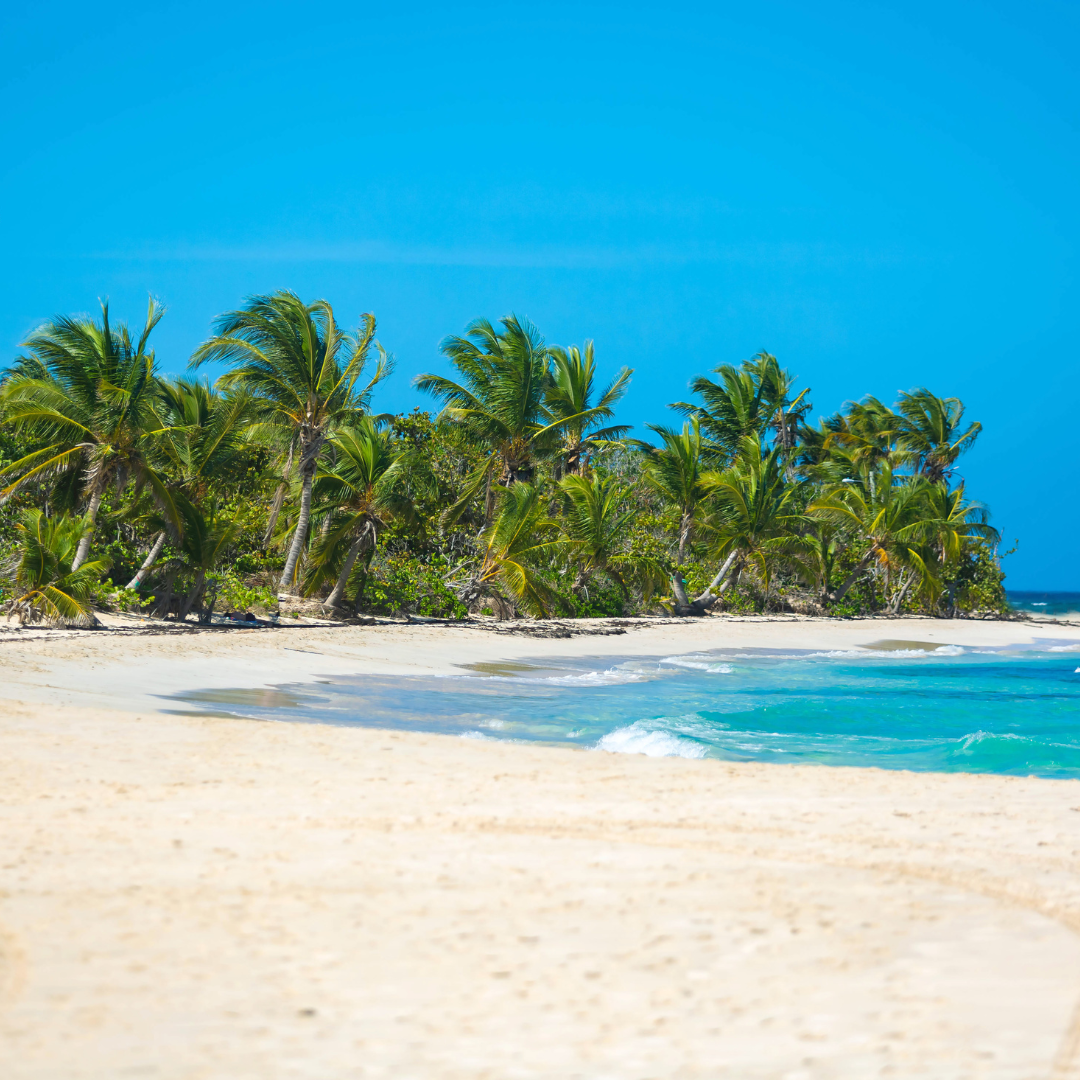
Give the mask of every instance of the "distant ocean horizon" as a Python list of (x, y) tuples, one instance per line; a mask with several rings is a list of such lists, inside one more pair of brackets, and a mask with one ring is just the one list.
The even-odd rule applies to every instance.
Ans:
[(1016, 610), (1049, 615), (1063, 615), (1071, 613), (1080, 613), (1080, 592), (1015, 590), (1005, 590), (1009, 603)]

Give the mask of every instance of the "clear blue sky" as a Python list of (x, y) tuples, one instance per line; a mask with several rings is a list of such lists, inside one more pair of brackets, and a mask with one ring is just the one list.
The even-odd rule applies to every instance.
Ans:
[(26, 331), (55, 312), (89, 311), (107, 294), (117, 315), (139, 323), (150, 291), (170, 307), (155, 339), (164, 369), (178, 372), (214, 317), (252, 293), (283, 287), (330, 300), (345, 324), (372, 310), (399, 370), (377, 405), (398, 410), (421, 400), (409, 386), (413, 374), (442, 367), (436, 344), (478, 315), (527, 314), (554, 343), (594, 338), (601, 366), (636, 368), (625, 419), (659, 422), (692, 375), (767, 348), (809, 385), (819, 414), (870, 392), (888, 401), (916, 384), (962, 398), (987, 429), (962, 471), (1018, 553), (1006, 562), (1012, 588), (1080, 588), (1075, 449), (1077, 443), (1078, 7), (1051, 3), (597, 5), (129, 4), (13, 4), (0, 18), (3, 240), (0, 346), (9, 359)]

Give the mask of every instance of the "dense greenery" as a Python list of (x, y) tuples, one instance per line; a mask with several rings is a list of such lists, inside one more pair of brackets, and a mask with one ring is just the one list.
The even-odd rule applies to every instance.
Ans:
[(455, 376), (421, 375), (415, 384), (441, 404), (441, 412), (373, 413), (373, 392), (394, 366), (375, 338), (375, 317), (364, 315), (358, 332), (342, 331), (329, 304), (280, 291), (222, 316), (189, 365), (225, 364), (218, 382), (162, 375), (148, 338), (164, 313), (153, 301), (138, 339), (109, 319), (59, 317), (33, 333), (0, 382), (0, 599), (21, 620), (87, 623), (92, 602), (183, 619), (220, 611), (428, 616), (602, 616), (647, 613), (763, 612), (982, 614), (1006, 610), (995, 531), (954, 472), (958, 458), (976, 441), (981, 425), (965, 422), (962, 402), (917, 388), (891, 406), (868, 397), (810, 427), (808, 392), (766, 352), (691, 380), (692, 399), (672, 405), (680, 420), (636, 440), (615, 415), (633, 373), (625, 368), (600, 385), (593, 345), (553, 347), (527, 319), (479, 320), (441, 345)]

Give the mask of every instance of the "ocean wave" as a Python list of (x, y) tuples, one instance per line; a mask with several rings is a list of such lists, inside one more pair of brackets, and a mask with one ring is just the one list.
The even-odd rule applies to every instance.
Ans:
[(650, 678), (645, 672), (612, 668), (601, 671), (591, 671), (579, 674), (545, 677), (529, 680), (547, 685), (564, 685), (568, 686), (585, 685), (615, 685), (627, 683), (641, 682)]
[(697, 654), (691, 654), (683, 656), (676, 656), (664, 658), (659, 661), (661, 664), (695, 670), (702, 670), (712, 673), (731, 674), (733, 670), (729, 664), (718, 662), (715, 658)]
[(686, 758), (703, 758), (707, 752), (707, 747), (694, 740), (682, 737), (668, 730), (654, 726), (655, 722), (637, 721), (631, 725), (609, 732), (598, 741), (596, 749), (614, 753), (641, 754), (654, 757), (676, 756)]
[(1001, 743), (1023, 743), (1042, 750), (1066, 750), (1075, 752), (1080, 751), (1080, 745), (1060, 742), (1008, 732), (997, 733), (978, 730), (962, 737), (956, 741), (956, 750), (960, 752), (980, 748), (982, 743), (990, 746)]
[(844, 650), (831, 650), (802, 654), (802, 658), (855, 659), (877, 658), (896, 659), (909, 659), (946, 656), (963, 656), (967, 650), (959, 646), (951, 645), (943, 645), (932, 649), (906, 649), (884, 650), (863, 648)]
[(547, 676), (470, 674), (446, 673), (431, 673), (433, 678), (466, 682), (476, 682), (493, 683), (506, 682), (542, 686), (568, 686), (613, 685), (645, 681), (650, 678), (650, 674), (644, 671), (612, 668), (605, 670), (596, 670), (578, 673)]

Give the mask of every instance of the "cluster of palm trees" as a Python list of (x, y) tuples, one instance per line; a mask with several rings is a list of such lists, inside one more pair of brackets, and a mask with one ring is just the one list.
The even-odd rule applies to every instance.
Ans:
[(152, 300), (139, 337), (111, 323), (107, 303), (99, 319), (58, 317), (33, 333), (0, 383), (0, 423), (20, 449), (0, 465), (0, 499), (19, 505), (16, 553), (7, 563), (9, 611), (22, 619), (85, 622), (109, 559), (94, 549), (103, 505), (140, 550), (126, 590), (153, 597), (153, 612), (182, 619), (212, 607), (213, 573), (243, 548), (258, 551), (262, 575), (273, 571), (278, 594), (316, 598), (328, 614), (355, 614), (381, 551), (436, 566), (457, 611), (542, 614), (581, 610), (580, 598), (605, 589), (625, 606), (700, 615), (727, 606), (733, 596), (840, 611), (855, 589), (863, 607), (895, 612), (915, 602), (932, 611), (963, 606), (964, 573), (998, 541), (984, 509), (953, 478), (958, 457), (974, 443), (981, 426), (963, 423), (963, 404), (918, 390), (902, 395), (893, 409), (870, 397), (810, 427), (808, 395), (768, 353), (692, 381), (694, 401), (674, 403), (682, 427), (651, 426), (653, 441), (634, 440), (614, 415), (633, 374), (625, 367), (601, 388), (592, 346), (552, 347), (526, 319), (479, 320), (441, 345), (455, 376), (421, 374), (414, 383), (443, 406), (423, 439), (412, 438), (415, 418), (372, 413), (373, 391), (394, 369), (368, 314), (354, 333), (340, 329), (330, 305), (284, 292), (255, 297), (218, 320), (189, 363), (226, 368), (212, 387), (205, 379), (161, 377), (149, 340), (164, 311)]

